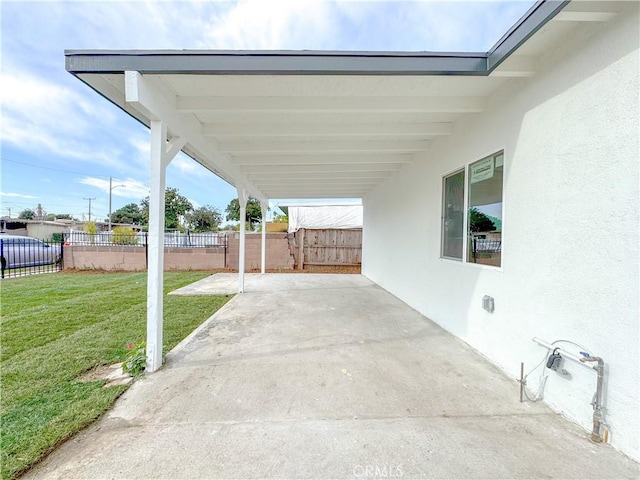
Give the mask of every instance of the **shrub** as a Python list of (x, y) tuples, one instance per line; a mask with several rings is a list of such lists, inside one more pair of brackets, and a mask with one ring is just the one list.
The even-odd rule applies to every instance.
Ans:
[(142, 343), (135, 344), (131, 343), (127, 344), (127, 352), (125, 360), (122, 364), (123, 371), (135, 377), (139, 376), (144, 372), (146, 365), (146, 342), (140, 342)]
[(95, 222), (91, 221), (92, 222), (84, 222), (83, 225), (83, 231), (88, 234), (87, 235), (89, 238), (91, 244), (94, 244), (96, 240), (97, 226)]
[(130, 227), (114, 227), (113, 230), (112, 243), (120, 245), (137, 245), (139, 241), (138, 235), (134, 229)]
[(85, 233), (92, 234), (96, 234), (97, 232), (97, 227), (96, 222), (93, 221), (89, 222), (84, 222), (83, 225), (83, 230)]

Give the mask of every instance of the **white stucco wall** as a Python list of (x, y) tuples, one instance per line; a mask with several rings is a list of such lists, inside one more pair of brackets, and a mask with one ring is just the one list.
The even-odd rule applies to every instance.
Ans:
[[(456, 123), (453, 135), (432, 142), (430, 151), (364, 198), (363, 274), (480, 351), (515, 378), (523, 360), (527, 371), (540, 361), (546, 350), (530, 341), (534, 335), (548, 341), (567, 339), (583, 345), (607, 362), (606, 419), (611, 431), (611, 444), (636, 460), (640, 459), (639, 236), (639, 117), (638, 6), (606, 25), (596, 24), (578, 29), (542, 59), (533, 78), (514, 80), (490, 98), (485, 112)], [(440, 259), (440, 218), (443, 175), (501, 149), (505, 150), (505, 178), (502, 269), (495, 269)], [(573, 377), (570, 381), (552, 373), (545, 388), (545, 401), (553, 408), (590, 430), (593, 410), (590, 405), (596, 382), (596, 373), (572, 362), (565, 362)], [(481, 309), (481, 297), (486, 294), (495, 297), (495, 311), (492, 315)], [(534, 389), (538, 376), (531, 375), (530, 384)], [(513, 401), (517, 401), (517, 385), (514, 381)]]

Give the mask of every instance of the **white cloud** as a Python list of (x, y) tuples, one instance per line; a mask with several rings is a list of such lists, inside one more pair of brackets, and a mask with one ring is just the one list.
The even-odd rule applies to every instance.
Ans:
[(103, 144), (96, 147), (96, 142), (92, 141), (100, 131), (115, 124), (116, 117), (114, 109), (93, 100), (88, 100), (83, 94), (33, 75), (22, 72), (13, 74), (0, 74), (0, 102), (2, 106), (2, 119), (3, 127), (0, 133), (0, 140), (32, 153), (100, 164), (121, 167), (127, 165), (120, 160), (120, 149), (111, 149)]
[(136, 134), (129, 136), (128, 142), (133, 151), (131, 159), (141, 168), (148, 172), (150, 157), (150, 140), (149, 135)]
[(258, 0), (249, 0), (237, 4), (234, 8), (222, 13), (212, 13), (204, 26), (202, 41), (202, 48), (232, 49), (278, 49), (293, 48), (298, 49), (315, 48), (326, 39), (333, 38), (333, 22), (330, 14), (331, 6), (328, 2), (291, 0), (270, 1)]
[(261, 49), (370, 50), (456, 51), (461, 50), (479, 51), (487, 49), (533, 4), (533, 0), (487, 0), (481, 1), (449, 0), (369, 1), (345, 0), (324, 1), (312, 0), (247, 0), (235, 4), (227, 9), (201, 7), (191, 30), (199, 40), (198, 48), (263, 50)]
[(33, 199), (37, 198), (37, 197), (30, 195), (17, 193), (11, 192), (0, 192), (0, 196), (7, 197), (22, 198), (29, 199)]
[(24, 72), (13, 74), (0, 74), (0, 100), (3, 106), (3, 111), (10, 111), (14, 118), (18, 118), (36, 125), (41, 124), (51, 127), (55, 127), (56, 133), (69, 133), (77, 136), (91, 130), (91, 125), (84, 122), (78, 122), (76, 117), (81, 115), (90, 119), (111, 122), (115, 121), (115, 114), (112, 108), (108, 108), (86, 98), (78, 92)]
[[(149, 187), (134, 179), (129, 178), (125, 180), (114, 179), (112, 183), (112, 196), (116, 196), (121, 197), (139, 200), (149, 195)], [(78, 181), (82, 184), (94, 187), (108, 194), (110, 187), (110, 183), (107, 179), (92, 177), (85, 177)]]
[(176, 168), (180, 173), (189, 175), (194, 174), (201, 173), (204, 167), (203, 167), (192, 159), (184, 155), (179, 155), (174, 158), (174, 160), (170, 163), (170, 167)]

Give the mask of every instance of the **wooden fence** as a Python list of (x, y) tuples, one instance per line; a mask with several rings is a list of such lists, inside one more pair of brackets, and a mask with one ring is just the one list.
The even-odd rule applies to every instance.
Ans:
[(347, 229), (343, 230), (331, 229), (307, 229), (301, 228), (295, 233), (293, 250), (296, 264), (298, 269), (302, 270), (304, 265), (321, 266), (360, 266), (362, 261), (362, 229)]

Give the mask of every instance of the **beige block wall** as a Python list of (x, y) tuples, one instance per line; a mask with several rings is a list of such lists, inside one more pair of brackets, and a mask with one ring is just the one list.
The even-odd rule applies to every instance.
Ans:
[[(144, 247), (124, 246), (117, 247), (97, 246), (64, 246), (64, 268), (131, 271), (146, 271), (146, 256)], [(221, 269), (225, 267), (225, 253), (224, 248), (165, 248), (165, 256), (164, 260), (165, 270), (206, 270)]]
[(225, 249), (221, 247), (219, 248), (165, 248), (164, 270), (212, 270), (225, 268)]
[[(269, 270), (290, 270), (294, 268), (294, 259), (289, 247), (288, 233), (266, 233), (266, 268)], [(261, 233), (247, 233), (246, 237), (245, 260), (245, 271), (257, 270), (261, 268)], [(232, 269), (238, 270), (239, 244), (239, 233), (228, 235), (228, 247), (227, 266)]]

